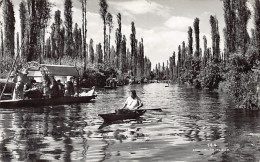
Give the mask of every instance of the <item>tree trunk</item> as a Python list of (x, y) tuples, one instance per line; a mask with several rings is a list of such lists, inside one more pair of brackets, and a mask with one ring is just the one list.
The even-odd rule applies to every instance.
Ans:
[[(106, 40), (105, 38), (106, 36), (106, 25), (105, 18), (103, 19), (104, 27), (104, 38), (103, 51), (103, 53), (104, 57), (106, 53), (105, 49), (106, 47), (105, 46), (106, 42), (105, 44)], [(103, 61), (106, 62), (106, 60)]]

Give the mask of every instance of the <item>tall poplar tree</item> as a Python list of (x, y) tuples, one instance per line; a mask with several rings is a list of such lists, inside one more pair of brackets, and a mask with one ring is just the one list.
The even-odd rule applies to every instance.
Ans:
[(93, 44), (93, 40), (91, 37), (89, 45), (89, 62), (92, 64), (94, 64), (94, 49)]
[(14, 14), (13, 3), (9, 0), (3, 0), (2, 4), (3, 6), (3, 17), (4, 35), (4, 53), (6, 56), (13, 57), (15, 52), (14, 53), (15, 41), (15, 19)]
[(117, 69), (119, 66), (118, 59), (120, 55), (120, 50), (121, 46), (122, 36), (121, 29), (122, 31), (121, 26), (121, 15), (119, 12), (117, 15), (118, 28), (116, 30), (115, 36), (116, 50), (116, 54), (115, 59), (116, 57), (115, 63)]
[[(87, 62), (88, 57), (87, 54), (87, 45), (86, 41), (87, 35), (87, 9), (86, 11), (87, 4), (87, 0), (79, 0), (81, 1), (82, 17), (82, 33), (81, 31), (82, 35), (82, 55), (85, 61), (85, 65)], [(84, 71), (86, 68), (86, 66), (84, 66)]]
[(218, 21), (216, 17), (211, 15), (210, 17), (211, 31), (212, 44), (213, 56), (214, 61), (217, 62), (215, 61), (220, 61), (220, 46), (219, 48), (220, 42), (220, 38), (218, 25)]
[(28, 28), (26, 31), (26, 13), (25, 2), (23, 1), (19, 4), (19, 8), (20, 22), (21, 36), (21, 40), (24, 41), (24, 45), (21, 49), (20, 53), (23, 58), (26, 52), (27, 54), (27, 50), (28, 44), (27, 46), (28, 41), (29, 40), (25, 38), (26, 36), (26, 34), (28, 31), (27, 32)]
[(236, 50), (236, 17), (235, 4), (235, 0), (223, 0), (224, 10), (224, 17), (225, 23), (224, 34), (225, 46), (227, 57), (228, 60), (229, 58), (231, 53), (234, 53)]
[(105, 56), (106, 53), (106, 49), (105, 51), (106, 45), (106, 23), (107, 11), (108, 5), (106, 1), (107, 0), (100, 0), (99, 4), (100, 8), (99, 12), (100, 12), (101, 17), (103, 21), (103, 37), (104, 35), (103, 50)]
[(254, 23), (255, 35), (254, 33), (255, 38), (255, 42), (258, 55), (257, 54), (257, 59), (260, 60), (260, 4), (259, 0), (255, 0), (254, 5)]
[(136, 48), (137, 44), (136, 39), (136, 31), (134, 22), (131, 22), (131, 28), (132, 34), (131, 32), (130, 37), (131, 53), (131, 69), (134, 75), (136, 75), (136, 66), (135, 61), (136, 57), (135, 59), (136, 53)]
[(199, 55), (200, 44), (199, 35), (200, 31), (199, 26), (199, 20), (200, 22), (199, 18), (195, 18), (193, 26), (194, 26), (195, 40), (196, 47), (195, 45), (196, 49), (195, 47), (195, 57), (197, 57), (198, 59)]
[(250, 40), (247, 30), (248, 21), (249, 21), (251, 13), (247, 5), (248, 0), (238, 0), (240, 1), (236, 1), (237, 12), (237, 19), (236, 23), (237, 29), (237, 38), (236, 43), (237, 41), (237, 46), (242, 53), (244, 57)]
[(109, 46), (108, 51), (108, 55), (109, 61), (108, 61), (110, 64), (110, 44), (111, 36), (111, 32), (113, 28), (113, 17), (111, 13), (108, 13), (106, 17), (106, 22), (108, 26), (109, 31), (108, 38), (108, 48)]
[(72, 55), (72, 23), (73, 25), (72, 16), (72, 1), (70, 0), (65, 0), (64, 7), (64, 14), (65, 22), (64, 20), (65, 30), (65, 45), (64, 49), (65, 55), (70, 56)]

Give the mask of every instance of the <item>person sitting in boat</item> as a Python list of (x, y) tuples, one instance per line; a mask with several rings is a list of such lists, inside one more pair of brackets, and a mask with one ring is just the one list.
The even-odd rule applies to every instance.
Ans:
[(64, 96), (64, 92), (65, 90), (64, 86), (59, 79), (58, 81), (57, 79), (57, 83), (59, 88), (59, 96)]
[(106, 79), (106, 86), (111, 86), (111, 82), (112, 78), (110, 75), (110, 77)]
[(58, 84), (54, 77), (55, 76), (50, 76), (50, 96), (51, 98), (55, 98), (59, 96), (59, 89)]
[(73, 86), (74, 78), (72, 77), (71, 76), (70, 81), (67, 82), (65, 86), (65, 96), (73, 96), (75, 94), (74, 89), (74, 84)]
[(14, 80), (16, 83), (14, 90), (12, 99), (14, 100), (19, 99), (24, 99), (24, 87), (26, 83), (29, 83), (29, 79), (27, 75), (28, 75), (28, 71), (26, 70), (25, 70), (21, 72), (17, 70), (15, 73), (15, 78)]
[(30, 83), (28, 83), (25, 85), (24, 92), (24, 98), (32, 99), (33, 98), (41, 98), (43, 96), (40, 90), (37, 86), (36, 80), (32, 79), (30, 79)]
[(126, 100), (123, 107), (121, 108), (123, 109), (134, 110), (138, 109), (143, 106), (143, 104), (139, 97), (137, 95), (135, 90), (131, 90), (131, 94)]
[(74, 90), (74, 96), (79, 96), (79, 88), (80, 90), (79, 83), (79, 79), (77, 78), (76, 77), (73, 83), (74, 88), (73, 86)]

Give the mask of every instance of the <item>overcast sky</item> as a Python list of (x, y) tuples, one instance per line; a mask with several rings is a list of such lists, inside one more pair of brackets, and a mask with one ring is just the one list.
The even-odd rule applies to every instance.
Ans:
[[(130, 47), (130, 41), (129, 37), (131, 32), (131, 22), (134, 21), (136, 29), (136, 36), (139, 41), (142, 37), (144, 40), (145, 55), (150, 58), (153, 68), (157, 62), (166, 62), (175, 50), (177, 52), (178, 47), (184, 40), (187, 44), (187, 31), (189, 26), (193, 26), (193, 21), (197, 16), (200, 20), (200, 43), (203, 44), (202, 40), (203, 34), (207, 37), (209, 47), (211, 44), (209, 19), (210, 15), (216, 15), (219, 22), (219, 27), (221, 34), (221, 48), (223, 48), (223, 35), (222, 33), (224, 26), (223, 5), (221, 0), (107, 0), (108, 6), (109, 4), (108, 11), (113, 15), (114, 25), (114, 29), (112, 33), (112, 43), (114, 46), (114, 32), (117, 27), (116, 14), (120, 12), (122, 16), (122, 33), (127, 37), (127, 46)], [(100, 42), (103, 43), (103, 24), (99, 12), (99, 0), (87, 0), (87, 16), (88, 22), (87, 27), (88, 31), (87, 35), (88, 39), (93, 38), (95, 44)], [(78, 23), (80, 27), (82, 20), (81, 9), (81, 5), (79, 0), (72, 0), (73, 6), (73, 23)], [(62, 11), (62, 19), (64, 20), (63, 16), (64, 0), (49, 0), (55, 5), (52, 9), (52, 19), (50, 25), (53, 21), (54, 12), (58, 9)], [(16, 29), (20, 31), (19, 24), (19, 4), (22, 0), (13, 0), (16, 14)]]

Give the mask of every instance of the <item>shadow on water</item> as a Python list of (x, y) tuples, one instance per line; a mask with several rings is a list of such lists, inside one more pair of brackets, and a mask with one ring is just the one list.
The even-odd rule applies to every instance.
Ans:
[(97, 129), (102, 129), (113, 124), (124, 124), (132, 122), (130, 121), (135, 121), (139, 124), (141, 124), (143, 120), (146, 120), (142, 117), (140, 117), (136, 119), (133, 119), (129, 120), (131, 119), (125, 120), (119, 120), (112, 122), (108, 122), (104, 121), (101, 126)]

